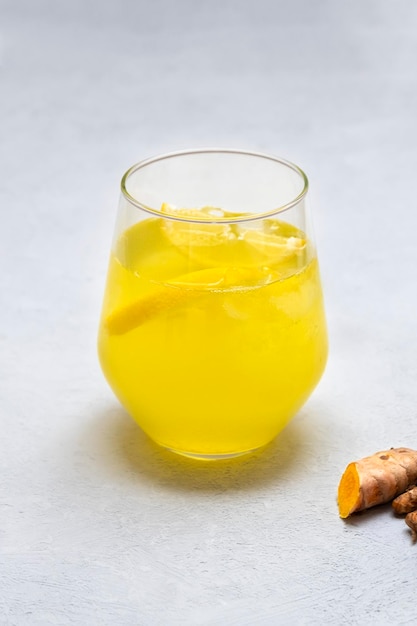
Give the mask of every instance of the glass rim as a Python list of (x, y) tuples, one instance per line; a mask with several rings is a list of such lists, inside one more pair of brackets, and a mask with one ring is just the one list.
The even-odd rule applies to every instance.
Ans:
[[(239, 149), (213, 148), (198, 148), (170, 152), (151, 157), (138, 162), (129, 168), (122, 177), (120, 185), (122, 194), (130, 204), (146, 212), (162, 218), (177, 221), (195, 223), (232, 223), (264, 219), (275, 216), (292, 208), (298, 204), (307, 194), (309, 187), (309, 181), (307, 175), (299, 166), (292, 162), (283, 158), (260, 152)], [(226, 154), (250, 156), (268, 160), (284, 166), (292, 170), (298, 174), (304, 183), (300, 193), (294, 198), (288, 202), (280, 206), (265, 212), (259, 213), (251, 213), (234, 217), (220, 217), (207, 215), (203, 217), (177, 215), (166, 213), (152, 207), (147, 206), (129, 193), (126, 184), (130, 176), (139, 170), (153, 163), (168, 159), (185, 156), (196, 155), (199, 154)]]

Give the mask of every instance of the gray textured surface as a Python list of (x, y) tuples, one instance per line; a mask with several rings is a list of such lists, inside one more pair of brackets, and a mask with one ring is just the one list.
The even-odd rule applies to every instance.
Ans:
[[(410, 624), (415, 623), (416, 549), (403, 522), (384, 509), (343, 522), (337, 516), (335, 491), (346, 462), (391, 445), (417, 446), (416, 336), (417, 270), (415, 175), (417, 164), (417, 5), (414, 0), (390, 1), (186, 1), (0, 1), (0, 246), (1, 262), (0, 355), (0, 624), (14, 626), (61, 624), (140, 625)], [(131, 163), (164, 150), (214, 144), (273, 152), (298, 162), (309, 174), (332, 346), (327, 372), (316, 393), (279, 439), (261, 455), (228, 464), (196, 465), (161, 452), (148, 442), (117, 404), (100, 373), (95, 352), (95, 337), (121, 174)]]

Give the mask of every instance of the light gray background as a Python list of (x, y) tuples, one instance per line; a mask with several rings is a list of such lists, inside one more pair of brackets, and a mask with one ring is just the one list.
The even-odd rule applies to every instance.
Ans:
[[(340, 475), (349, 461), (396, 444), (417, 447), (417, 312), (416, 180), (417, 160), (417, 3), (413, 0), (170, 1), (0, 0), (0, 252), (1, 256), (0, 357), (0, 625), (141, 625), (415, 624), (417, 553), (404, 522), (392, 516), (389, 506), (343, 523), (338, 517), (335, 495)], [(197, 465), (156, 449), (141, 433), (113, 397), (99, 370), (95, 350), (96, 332), (121, 175), (133, 162), (162, 151), (208, 145), (232, 146), (275, 153), (300, 163), (311, 179), (311, 197), (326, 297), (331, 349), (327, 371), (316, 393), (283, 434), (264, 453), (229, 464)]]

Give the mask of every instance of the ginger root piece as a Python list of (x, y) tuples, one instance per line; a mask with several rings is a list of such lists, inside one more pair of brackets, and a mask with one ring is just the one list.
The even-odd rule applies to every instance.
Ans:
[(406, 524), (410, 527), (413, 541), (415, 542), (417, 539), (417, 511), (414, 511), (407, 514), (405, 520)]
[(373, 455), (349, 464), (342, 477), (338, 489), (338, 501), (340, 518), (346, 518), (352, 514), (392, 500), (398, 495), (417, 482), (417, 451), (401, 447), (378, 452)]
[(417, 510), (417, 486), (413, 485), (413, 486), (407, 489), (407, 491), (397, 497), (393, 500), (392, 505), (394, 509), (397, 514), (406, 514), (413, 511)]

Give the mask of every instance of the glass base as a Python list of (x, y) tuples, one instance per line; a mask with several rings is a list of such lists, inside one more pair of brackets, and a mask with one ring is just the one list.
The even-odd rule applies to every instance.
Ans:
[(251, 449), (246, 450), (233, 453), (217, 454), (202, 454), (180, 450), (164, 446), (163, 447), (173, 453), (189, 458), (202, 461), (207, 461), (226, 460), (235, 458), (250, 454), (264, 447), (264, 445)]

